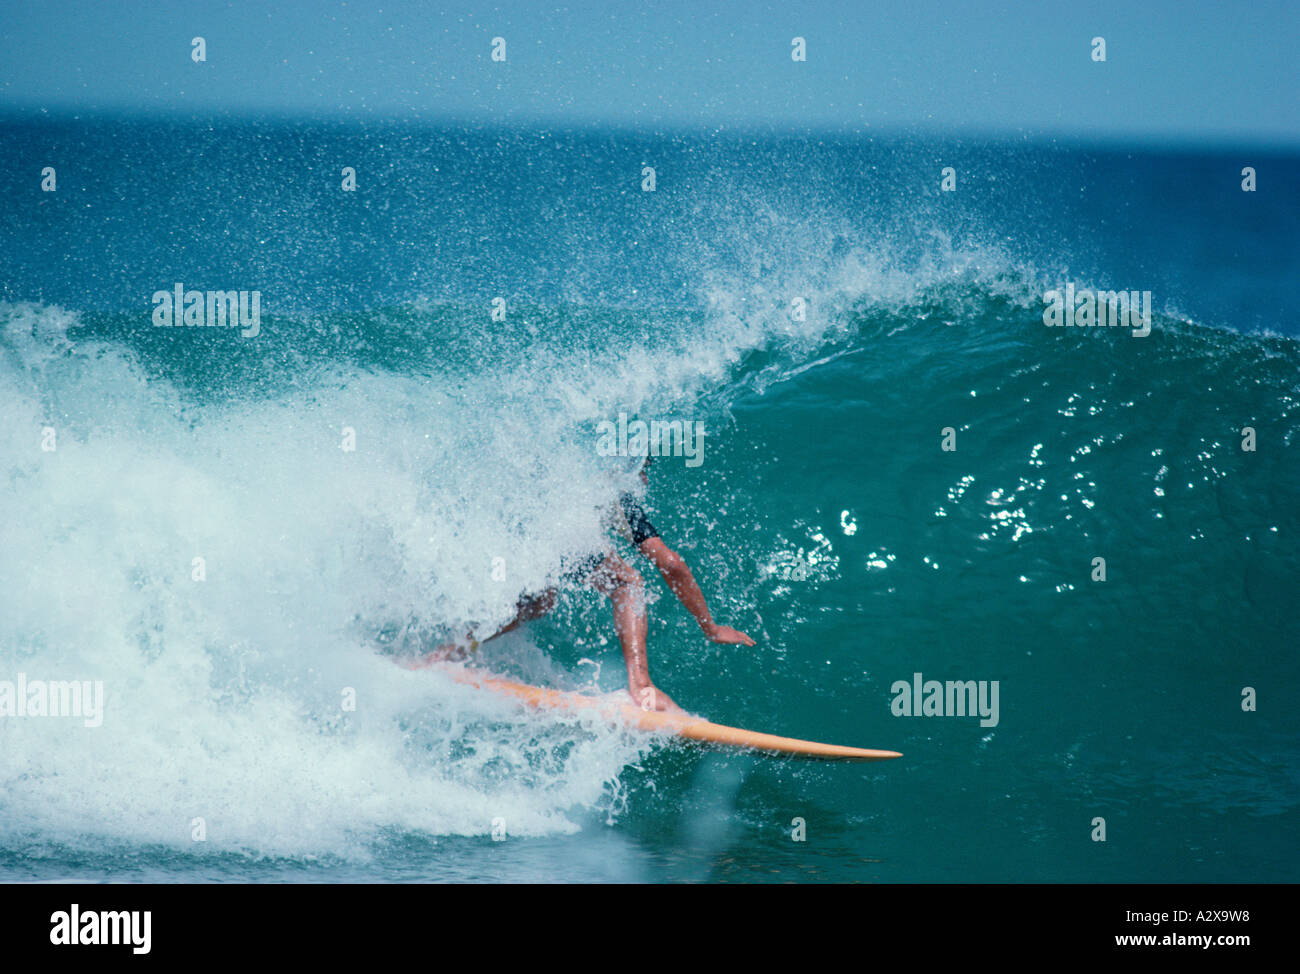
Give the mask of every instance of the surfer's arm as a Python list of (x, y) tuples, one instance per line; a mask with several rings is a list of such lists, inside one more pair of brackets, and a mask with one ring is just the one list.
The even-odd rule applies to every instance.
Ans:
[(738, 630), (717, 623), (713, 620), (704, 596), (687, 563), (679, 554), (668, 547), (659, 535), (644, 539), (639, 545), (639, 549), (655, 566), (673, 593), (696, 620), (706, 637), (716, 642), (754, 645), (754, 640)]
[(479, 649), (480, 645), (516, 629), (524, 622), (538, 618), (552, 611), (556, 603), (557, 593), (554, 588), (549, 588), (537, 595), (522, 595), (516, 605), (516, 614), (513, 620), (480, 641), (471, 630), (462, 641), (443, 644), (433, 651), (411, 662), (400, 663), (410, 669), (427, 668), (436, 663), (463, 660)]

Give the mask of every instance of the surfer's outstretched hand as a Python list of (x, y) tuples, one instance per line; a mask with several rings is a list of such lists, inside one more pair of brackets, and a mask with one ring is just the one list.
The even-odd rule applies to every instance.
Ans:
[(653, 686), (647, 686), (636, 692), (628, 691), (637, 706), (646, 711), (656, 711), (677, 714), (686, 715), (685, 711), (673, 702), (667, 694)]
[(715, 624), (710, 629), (706, 630), (706, 636), (715, 643), (728, 644), (740, 644), (748, 646), (755, 646), (755, 641), (747, 635), (729, 626)]

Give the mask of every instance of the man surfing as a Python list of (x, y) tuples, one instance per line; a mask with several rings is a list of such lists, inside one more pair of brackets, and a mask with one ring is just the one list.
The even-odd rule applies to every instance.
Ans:
[[(642, 575), (611, 548), (587, 557), (562, 572), (561, 581), (586, 583), (611, 600), (615, 629), (623, 651), (631, 697), (644, 709), (684, 714), (668, 695), (654, 686), (649, 676), (646, 643), (648, 625)], [(653, 564), (676, 597), (693, 616), (706, 637), (716, 643), (754, 646), (754, 640), (739, 630), (714, 622), (706, 601), (685, 559), (668, 547), (646, 515), (641, 503), (631, 491), (623, 491), (609, 515), (610, 525), (638, 549)], [(550, 587), (539, 594), (520, 597), (515, 618), (487, 639), (493, 639), (551, 611), (557, 602), (557, 588)], [(465, 657), (464, 647), (452, 643), (440, 647), (417, 666)], [(637, 458), (641, 483), (648, 486), (649, 456)], [(475, 651), (480, 643), (470, 637), (469, 650)]]

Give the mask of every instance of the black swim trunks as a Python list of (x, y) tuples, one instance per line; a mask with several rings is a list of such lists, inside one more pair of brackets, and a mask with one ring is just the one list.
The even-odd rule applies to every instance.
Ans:
[(623, 492), (619, 498), (619, 504), (631, 534), (631, 540), (638, 546), (650, 538), (658, 537), (659, 533), (647, 517), (644, 509), (634, 495), (628, 492)]
[[(620, 494), (618, 507), (622, 517), (617, 519), (614, 527), (634, 544), (638, 546), (648, 539), (660, 536), (658, 531), (649, 520), (641, 504), (633, 494), (626, 492)], [(560, 581), (565, 584), (585, 582), (600, 566), (606, 557), (607, 552), (599, 552), (582, 558), (561, 572)]]

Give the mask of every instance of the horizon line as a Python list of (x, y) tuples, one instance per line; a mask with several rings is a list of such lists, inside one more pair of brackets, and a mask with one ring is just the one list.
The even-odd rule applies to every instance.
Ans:
[(459, 127), (477, 131), (618, 133), (641, 136), (694, 136), (861, 139), (868, 138), (954, 139), (995, 143), (1063, 143), (1068, 146), (1147, 150), (1251, 151), (1300, 156), (1300, 132), (1290, 138), (1274, 134), (1220, 133), (1207, 136), (1185, 131), (1156, 133), (1121, 130), (1098, 132), (1060, 127), (963, 124), (948, 127), (924, 122), (812, 122), (802, 125), (780, 120), (764, 122), (751, 119), (711, 122), (704, 120), (649, 120), (532, 114), (514, 117), (470, 116), (462, 113), (379, 110), (270, 109), (250, 106), (189, 110), (168, 107), (51, 105), (0, 102), (0, 123), (19, 121), (189, 122), (196, 124), (264, 122), (270, 124), (304, 123), (353, 127), (366, 124), (446, 129)]

